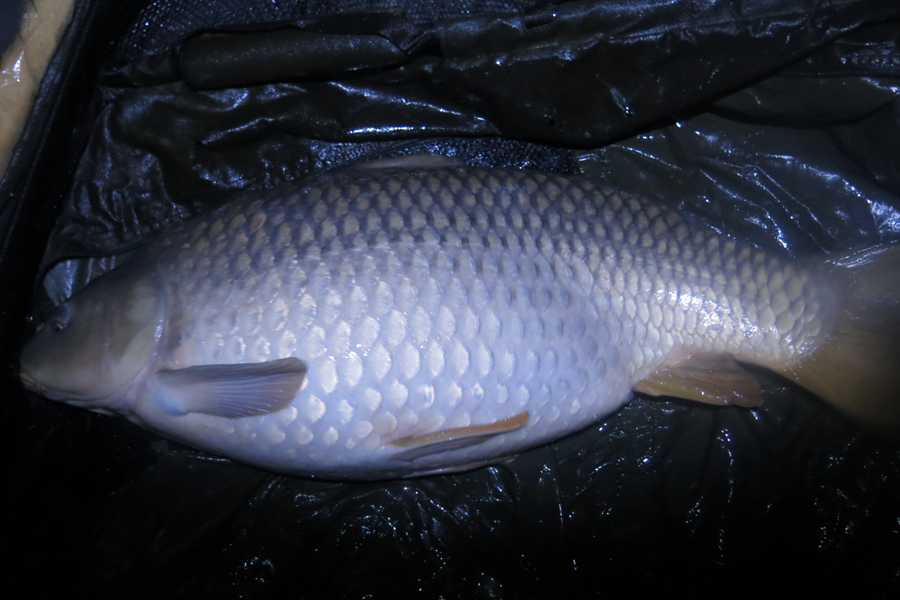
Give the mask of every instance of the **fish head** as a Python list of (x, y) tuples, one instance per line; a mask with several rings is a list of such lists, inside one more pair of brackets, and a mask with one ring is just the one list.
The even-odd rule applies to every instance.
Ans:
[(164, 294), (150, 265), (126, 264), (98, 278), (55, 309), (39, 327), (35, 336), (23, 347), (20, 358), (20, 377), (25, 387), (50, 398), (104, 413), (122, 413), (130, 397), (129, 392), (153, 363), (160, 339), (164, 331)]

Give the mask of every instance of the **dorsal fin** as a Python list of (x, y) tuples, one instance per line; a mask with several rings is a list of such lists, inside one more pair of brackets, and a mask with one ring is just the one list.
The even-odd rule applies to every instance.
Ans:
[(462, 159), (433, 154), (414, 154), (375, 159), (354, 163), (346, 167), (347, 170), (369, 170), (392, 169), (425, 169), (463, 167), (467, 165)]

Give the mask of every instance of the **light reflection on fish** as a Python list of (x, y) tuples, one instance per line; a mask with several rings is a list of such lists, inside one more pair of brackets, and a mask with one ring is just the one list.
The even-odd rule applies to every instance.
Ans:
[(861, 253), (852, 264), (784, 260), (724, 236), (658, 204), (577, 176), (423, 164), (413, 161), (350, 169), (229, 205), (174, 229), (58, 307), (21, 355), (24, 385), (52, 398), (124, 418), (186, 444), (271, 470), (298, 475), (369, 479), (458, 471), (497, 461), (579, 429), (620, 408), (634, 390), (721, 404), (758, 405), (760, 386), (735, 360), (781, 371), (870, 425), (897, 421), (893, 367), (897, 337), (880, 329), (875, 315), (896, 310), (875, 298), (895, 292), (900, 263), (896, 247)]

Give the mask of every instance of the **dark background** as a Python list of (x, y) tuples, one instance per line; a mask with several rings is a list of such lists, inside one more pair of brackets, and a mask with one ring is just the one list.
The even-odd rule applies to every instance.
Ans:
[[(875, 441), (805, 392), (761, 372), (766, 402), (760, 409), (714, 408), (638, 396), (620, 412), (560, 442), (526, 453), (512, 463), (457, 475), (388, 482), (340, 483), (282, 477), (195, 452), (111, 419), (48, 401), (25, 392), (15, 376), (18, 350), (42, 312), (111, 262), (107, 257), (239, 192), (262, 189), (357, 160), (427, 151), (459, 157), (472, 164), (588, 173), (699, 214), (724, 232), (788, 256), (843, 252), (900, 239), (900, 6), (888, 1), (603, 3), (503, 2), (145, 2), (83, 0), (48, 74), (26, 131), (0, 187), (0, 281), (7, 292), (0, 308), (5, 394), (2, 412), (8, 522), (2, 532), (7, 580), (39, 598), (82, 592), (133, 597), (539, 598), (564, 594), (598, 597), (640, 592), (742, 597), (777, 591), (895, 597), (900, 588), (900, 449)], [(228, 35), (204, 36), (211, 28), (288, 20), (296, 27), (229, 28)]]

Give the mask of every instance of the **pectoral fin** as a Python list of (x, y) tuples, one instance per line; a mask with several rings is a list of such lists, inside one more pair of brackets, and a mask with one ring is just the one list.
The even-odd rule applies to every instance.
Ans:
[(298, 391), (306, 374), (306, 368), (302, 360), (292, 357), (263, 363), (207, 365), (159, 372), (152, 379), (150, 392), (151, 398), (158, 402), (167, 413), (178, 416), (190, 413), (200, 413), (227, 418), (237, 418), (262, 415), (280, 410), (288, 406)]
[(763, 402), (758, 381), (736, 363), (730, 354), (695, 353), (657, 371), (634, 386), (635, 391), (655, 396), (669, 396), (718, 405), (760, 406)]
[(497, 435), (514, 431), (526, 425), (530, 417), (529, 412), (521, 412), (509, 418), (487, 424), (445, 429), (422, 435), (409, 436), (401, 437), (389, 443), (392, 447), (407, 448), (394, 456), (401, 460), (413, 461), (422, 457), (458, 449), (478, 444)]

